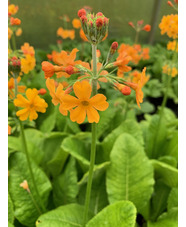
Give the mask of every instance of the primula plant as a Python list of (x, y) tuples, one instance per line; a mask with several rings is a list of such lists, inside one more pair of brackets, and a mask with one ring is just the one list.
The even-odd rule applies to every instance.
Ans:
[[(57, 28), (57, 45), (51, 45), (48, 51), (37, 50), (27, 42), (17, 48), (16, 37), (20, 35), (19, 28), (22, 21), (14, 16), (19, 8), (13, 4), (9, 3), (8, 12), (8, 37), (9, 41), (8, 58), (8, 92), (9, 110), (8, 133), (9, 137), (8, 152), (9, 167), (8, 172), (8, 204), (9, 208), (8, 219), (8, 227), (34, 226), (41, 227), (100, 227), (107, 226), (118, 227), (176, 227), (178, 223), (178, 128), (178, 122), (176, 114), (168, 107), (170, 100), (176, 102), (175, 94), (177, 75), (178, 31), (177, 33), (178, 14), (163, 16), (159, 26), (161, 35), (166, 34), (171, 40), (163, 46), (143, 45), (139, 43), (139, 33), (143, 31), (149, 32), (152, 26), (148, 24), (144, 25), (141, 19), (135, 26), (132, 21), (128, 23), (136, 32), (135, 42), (128, 42), (109, 39), (109, 26), (110, 20), (101, 12), (93, 13), (92, 7), (86, 6), (79, 10), (73, 19), (66, 14), (58, 17), (61, 22), (61, 26)], [(177, 0), (173, 3), (168, 1), (170, 9), (177, 10)], [(153, 99), (160, 99), (158, 104), (153, 103)]]

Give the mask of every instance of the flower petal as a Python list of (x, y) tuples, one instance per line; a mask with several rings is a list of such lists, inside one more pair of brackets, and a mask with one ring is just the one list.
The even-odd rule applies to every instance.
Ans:
[(35, 89), (30, 89), (30, 88), (26, 90), (26, 95), (29, 101), (33, 101), (38, 94), (38, 93), (37, 89), (33, 88)]
[(79, 100), (75, 97), (67, 94), (63, 96), (62, 99), (62, 108), (65, 110), (69, 110), (75, 107), (79, 104)]
[(80, 124), (83, 123), (84, 119), (85, 121), (86, 114), (86, 110), (82, 105), (80, 106), (79, 106), (76, 108), (70, 111), (70, 117), (71, 121), (75, 122), (73, 121), (75, 121)]
[(106, 103), (106, 98), (105, 96), (101, 94), (98, 94), (94, 96), (89, 100), (89, 102), (92, 106), (98, 110), (103, 111), (107, 109), (109, 105), (107, 101)]
[(90, 98), (92, 90), (91, 86), (88, 81), (87, 81), (83, 80), (85, 81), (79, 82), (79, 81), (75, 83), (73, 87), (75, 95), (80, 99), (84, 100), (88, 100)]
[(34, 110), (30, 110), (29, 120), (31, 121), (37, 119), (38, 115), (36, 111)]
[(16, 112), (16, 114), (20, 119), (22, 121), (26, 120), (28, 118), (29, 114), (29, 111), (26, 107), (25, 109), (20, 110)]
[(17, 97), (18, 98), (14, 100), (14, 105), (20, 107), (27, 107), (29, 102), (27, 99), (22, 96), (23, 95), (18, 94)]
[(60, 113), (65, 116), (67, 116), (68, 113), (66, 109), (65, 111), (63, 108), (63, 106), (64, 105), (60, 104), (59, 109)]
[(98, 123), (100, 118), (99, 114), (98, 114), (97, 110), (90, 106), (89, 107), (88, 109), (87, 107), (87, 115), (89, 123), (93, 123), (94, 122)]

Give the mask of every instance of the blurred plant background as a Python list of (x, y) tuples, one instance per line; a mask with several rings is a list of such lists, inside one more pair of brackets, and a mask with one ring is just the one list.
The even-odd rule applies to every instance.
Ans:
[[(56, 44), (56, 31), (62, 24), (61, 16), (66, 15), (70, 18), (70, 21), (77, 16), (78, 9), (87, 6), (92, 7), (92, 12), (102, 12), (110, 18), (109, 29), (109, 34), (108, 38), (121, 39), (128, 37), (135, 37), (135, 32), (128, 24), (129, 20), (135, 23), (139, 20), (143, 19), (145, 24), (151, 24), (155, 31), (152, 35), (153, 29), (150, 33), (142, 32), (140, 35), (140, 43), (148, 43), (151, 38), (155, 42), (166, 41), (168, 40), (167, 36), (161, 36), (158, 26), (163, 15), (174, 13), (174, 11), (171, 7), (167, 5), (167, 0), (100, 0), (93, 0), (95, 1), (87, 0), (41, 0), (37, 1), (23, 0), (15, 0), (14, 3), (21, 6), (16, 16), (21, 19), (22, 23), (21, 27), (24, 32), (17, 40), (18, 47), (26, 40), (36, 48), (47, 49), (50, 44)], [(80, 41), (79, 35), (78, 37)]]

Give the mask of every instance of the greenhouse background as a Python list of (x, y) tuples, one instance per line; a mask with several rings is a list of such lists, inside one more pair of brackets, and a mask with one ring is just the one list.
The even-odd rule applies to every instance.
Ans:
[[(110, 19), (109, 28), (109, 34), (108, 38), (135, 37), (135, 32), (128, 24), (129, 21), (136, 22), (143, 19), (145, 24), (151, 24), (155, 23), (154, 29), (156, 34), (152, 34), (153, 30), (149, 33), (143, 32), (140, 35), (140, 43), (147, 43), (152, 39), (156, 42), (169, 40), (166, 36), (161, 36), (158, 26), (163, 15), (174, 13), (173, 9), (167, 5), (167, 0), (100, 0), (102, 1), (97, 0), (93, 1), (89, 0), (48, 0), (50, 1), (42, 0), (37, 1), (23, 0), (15, 0), (13, 3), (21, 5), (20, 9), (16, 15), (22, 20), (21, 28), (22, 26), (23, 33), (21, 37), (17, 38), (17, 42), (19, 46), (26, 40), (36, 48), (47, 49), (49, 44), (56, 44), (56, 32), (58, 27), (62, 26), (62, 20), (59, 18), (64, 15), (68, 15), (71, 20), (76, 17), (77, 19), (77, 13), (78, 9), (84, 6), (90, 6), (93, 12), (102, 12)], [(70, 23), (67, 25), (72, 29), (72, 24)]]

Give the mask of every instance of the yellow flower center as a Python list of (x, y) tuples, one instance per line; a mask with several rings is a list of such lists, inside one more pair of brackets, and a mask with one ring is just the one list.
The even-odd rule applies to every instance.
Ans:
[(89, 104), (89, 102), (87, 101), (83, 101), (81, 102), (83, 106), (88, 106)]

